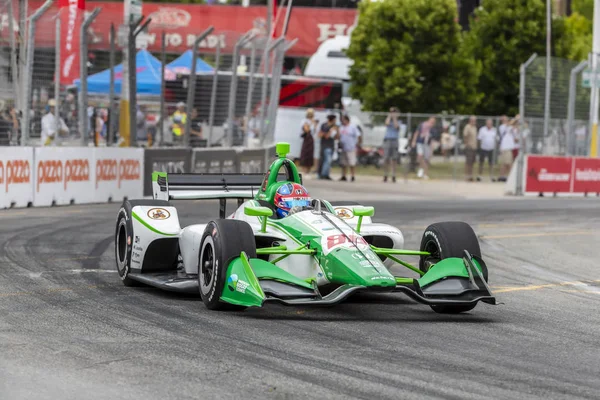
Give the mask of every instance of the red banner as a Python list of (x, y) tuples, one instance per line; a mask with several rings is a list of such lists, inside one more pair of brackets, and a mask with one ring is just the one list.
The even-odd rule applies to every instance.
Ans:
[(525, 192), (532, 193), (600, 193), (600, 158), (550, 156), (542, 156), (528, 155), (525, 167)]
[[(72, 84), (74, 80), (79, 77), (80, 67), (80, 28), (82, 21), (83, 12), (85, 9), (85, 0), (60, 0), (59, 5), (61, 9), (60, 15), (61, 21), (61, 60), (60, 83), (66, 85)], [(36, 45), (38, 44), (36, 37)]]
[(600, 193), (600, 159), (596, 158), (590, 158), (576, 157), (574, 160), (574, 166), (573, 187), (572, 191), (578, 193)]
[[(263, 6), (240, 7), (240, 6), (145, 3), (143, 7), (143, 15), (152, 19), (149, 29), (148, 50), (155, 53), (160, 52), (162, 30), (166, 32), (166, 48), (168, 53), (182, 53), (191, 47), (197, 35), (210, 26), (214, 26), (214, 33), (200, 44), (200, 52), (212, 52), (219, 44), (224, 53), (230, 53), (240, 36), (253, 28), (259, 34), (269, 35), (266, 31), (266, 20), (267, 12), (274, 12)], [(347, 35), (355, 22), (357, 11), (352, 9), (314, 8), (294, 7), (291, 14), (286, 39), (291, 40), (298, 38), (298, 42), (293, 46), (287, 54), (294, 57), (309, 57), (314, 54), (322, 42), (338, 35)], [(123, 2), (86, 1), (85, 5), (87, 13), (97, 7), (102, 8), (100, 13), (87, 32), (90, 50), (108, 50), (110, 26), (113, 22), (116, 29), (123, 23)], [(78, 10), (84, 0), (61, 0), (61, 5), (66, 5), (61, 14), (63, 19), (62, 36), (79, 45), (80, 12)], [(54, 48), (54, 37), (48, 32), (54, 32), (54, 22), (55, 12), (51, 9), (39, 20), (36, 36), (36, 48), (44, 47)], [(285, 8), (279, 8), (279, 17), (277, 25), (277, 34), (281, 34), (285, 17)], [(44, 3), (40, 0), (32, 0), (28, 2), (30, 14)], [(9, 25), (3, 22), (0, 26), (0, 33), (7, 31)], [(74, 59), (69, 71), (78, 71)], [(7, 20), (7, 15), (0, 13), (3, 21)], [(18, 8), (14, 6), (15, 18)]]

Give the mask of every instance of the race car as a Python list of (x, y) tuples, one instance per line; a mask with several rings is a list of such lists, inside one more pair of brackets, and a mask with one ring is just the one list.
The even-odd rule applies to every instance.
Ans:
[[(198, 293), (207, 308), (213, 310), (241, 310), (277, 302), (293, 306), (334, 305), (359, 292), (401, 292), (441, 313), (459, 313), (471, 310), (480, 302), (498, 304), (488, 285), (488, 269), (482, 258), (478, 240), (472, 228), (464, 222), (443, 222), (430, 225), (424, 232), (419, 250), (405, 250), (403, 233), (395, 226), (373, 222), (374, 208), (350, 202), (330, 202), (324, 199), (312, 199), (302, 184), (302, 178), (293, 162), (287, 158), (289, 143), (279, 143), (276, 147), (276, 157), (265, 174), (172, 174), (152, 172), (153, 200), (125, 200), (118, 213), (115, 235), (115, 254), (118, 273), (125, 287), (145, 284), (171, 291)], [(171, 204), (171, 200), (202, 200), (219, 200), (221, 215), (213, 220), (181, 227), (176, 207)], [(419, 266), (403, 261), (401, 256), (419, 256)], [(398, 276), (390, 271), (403, 266), (412, 276)], [(237, 209), (228, 215), (227, 200), (237, 200)]]

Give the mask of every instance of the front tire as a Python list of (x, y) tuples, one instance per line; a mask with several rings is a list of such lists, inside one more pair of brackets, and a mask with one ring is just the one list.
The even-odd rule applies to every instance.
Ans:
[(117, 270), (124, 285), (128, 287), (142, 286), (142, 284), (130, 278), (129, 275), (131, 271), (131, 260), (134, 237), (132, 217), (132, 209), (136, 206), (150, 206), (165, 207), (170, 206), (169, 202), (157, 200), (125, 200), (118, 213), (115, 234), (115, 257)]
[(256, 246), (254, 234), (249, 224), (243, 221), (220, 219), (209, 223), (205, 229), (200, 246), (198, 272), (198, 280), (200, 295), (206, 307), (212, 310), (243, 310), (247, 307), (221, 302), (220, 299), (227, 280), (227, 271), (229, 264), (243, 252), (250, 258), (256, 258)]
[[(444, 222), (440, 223), (434, 223), (426, 228), (421, 241), (420, 251), (425, 251), (430, 253), (430, 255), (420, 257), (419, 267), (421, 271), (427, 272), (431, 266), (440, 261), (447, 258), (464, 258), (464, 249), (479, 260), (481, 260), (481, 252), (477, 236), (472, 228), (469, 224), (462, 222)], [(445, 314), (456, 314), (472, 310), (477, 304), (471, 305), (434, 305), (430, 306), (435, 312)], [(487, 283), (488, 280), (488, 271), (485, 264), (481, 261), (482, 274)]]

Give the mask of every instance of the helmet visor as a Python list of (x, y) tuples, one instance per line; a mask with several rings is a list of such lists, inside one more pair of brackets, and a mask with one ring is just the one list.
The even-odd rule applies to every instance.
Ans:
[(310, 206), (310, 202), (311, 203), (309, 199), (290, 199), (288, 200), (284, 200), (283, 203), (283, 207), (281, 208), (290, 209), (298, 206), (302, 207), (305, 207)]

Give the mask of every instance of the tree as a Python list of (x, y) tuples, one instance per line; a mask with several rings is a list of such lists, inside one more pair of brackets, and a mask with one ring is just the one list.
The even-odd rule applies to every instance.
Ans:
[(479, 71), (471, 57), (460, 52), (461, 30), (456, 20), (457, 10), (455, 0), (384, 0), (379, 2), (360, 2), (359, 7), (359, 17), (357, 25), (351, 34), (351, 42), (347, 53), (353, 64), (349, 72), (352, 83), (350, 90), (352, 96), (362, 101), (365, 110), (384, 111), (395, 105), (404, 111), (433, 112), (449, 111), (469, 113), (478, 100), (475, 88)]
[(473, 56), (482, 66), (482, 71), (478, 85), (478, 92), (486, 94), (478, 106), (476, 112), (480, 114), (495, 115), (502, 113), (515, 114), (518, 109), (519, 77), (519, 67), (524, 62), (535, 52), (541, 55), (545, 54), (546, 41), (545, 0), (485, 0), (485, 7), (480, 7), (475, 11), (471, 24), (471, 29), (465, 37), (463, 51)]
[[(581, 61), (587, 59), (588, 55), (592, 50), (592, 43), (593, 35), (591, 22), (579, 13), (576, 12), (566, 18), (562, 18), (558, 20), (562, 28), (555, 44), (554, 45), (557, 57), (565, 58), (570, 60)], [(556, 21), (553, 25), (557, 25)]]

